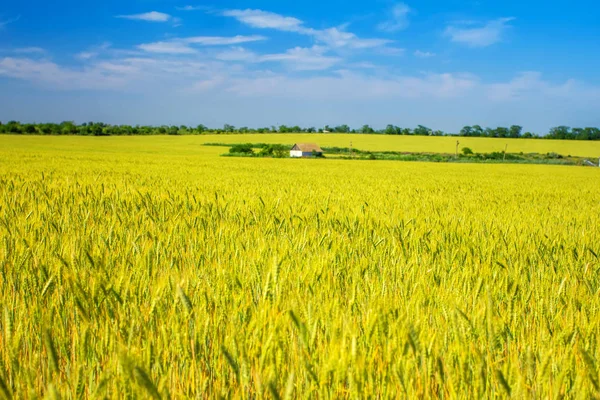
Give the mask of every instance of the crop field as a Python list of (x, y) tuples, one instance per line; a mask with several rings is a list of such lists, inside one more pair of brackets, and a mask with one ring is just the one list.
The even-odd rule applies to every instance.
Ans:
[(204, 148), (203, 143), (251, 143), (290, 144), (308, 142), (315, 142), (324, 147), (349, 147), (351, 141), (354, 148), (367, 151), (390, 151), (446, 153), (455, 154), (457, 139), (460, 143), (458, 148), (468, 147), (477, 153), (500, 152), (506, 149), (510, 153), (537, 153), (544, 154), (553, 152), (566, 156), (588, 157), (595, 162), (600, 156), (600, 141), (579, 141), (527, 139), (508, 139), (465, 137), (439, 137), (344, 134), (224, 134), (218, 135), (184, 136), (161, 136), (147, 137), (142, 140), (138, 137), (82, 137), (78, 136), (60, 137), (26, 136), (0, 136), (0, 143), (8, 145), (11, 151), (17, 150), (27, 153), (37, 149), (47, 151), (54, 150), (62, 155), (74, 153), (78, 158), (90, 151), (97, 153), (128, 152), (155, 154), (177, 154), (181, 155), (220, 154), (223, 150)]
[(482, 138), (474, 137), (439, 137), (350, 134), (250, 134), (246, 135), (207, 135), (196, 139), (192, 138), (187, 140), (194, 141), (228, 143), (235, 143), (246, 142), (251, 143), (288, 144), (292, 145), (299, 142), (317, 142), (320, 146), (335, 147), (349, 147), (351, 141), (354, 148), (372, 151), (395, 151), (448, 153), (455, 154), (457, 139), (460, 143), (458, 148), (468, 147), (477, 152), (482, 153), (507, 151), (511, 153), (538, 153), (542, 154), (553, 152), (567, 156), (568, 155), (586, 157), (597, 160), (600, 156), (600, 142), (592, 141), (521, 139)]
[[(596, 398), (600, 394), (600, 168), (529, 165), (446, 164), (411, 162), (221, 158), (222, 148), (202, 146), (206, 142), (289, 142), (309, 140), (297, 134), (203, 137), (0, 137), (0, 398), (275, 398)], [(351, 139), (355, 147), (374, 151), (389, 146), (410, 151), (442, 151), (434, 146), (454, 148), (456, 139), (333, 135), (313, 140), (322, 145), (344, 145)], [(598, 143), (520, 140), (508, 142), (513, 151), (551, 151), (591, 157), (600, 154)], [(460, 138), (476, 151), (502, 150), (504, 140)]]

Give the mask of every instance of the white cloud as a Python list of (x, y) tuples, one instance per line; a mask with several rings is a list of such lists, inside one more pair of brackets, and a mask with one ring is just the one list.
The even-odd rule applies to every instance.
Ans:
[(314, 46), (309, 48), (297, 47), (289, 49), (283, 53), (259, 55), (242, 47), (233, 47), (225, 51), (216, 54), (215, 59), (223, 61), (236, 61), (250, 63), (261, 63), (278, 62), (284, 64), (288, 69), (298, 71), (315, 71), (328, 69), (342, 61), (340, 57), (326, 55), (328, 48), (321, 46)]
[(379, 69), (380, 67), (373, 63), (369, 62), (357, 62), (359, 63), (355, 63), (349, 64), (349, 67), (361, 69), (368, 69), (372, 70)]
[(193, 92), (205, 92), (216, 88), (220, 86), (226, 82), (227, 76), (215, 76), (208, 79), (202, 80), (196, 82), (186, 91)]
[(473, 27), (465, 26), (465, 23), (457, 24), (462, 26), (451, 25), (447, 27), (444, 34), (449, 37), (454, 42), (464, 44), (470, 47), (486, 47), (492, 45), (501, 41), (506, 30), (511, 27), (510, 22), (514, 20), (514, 18), (501, 18), (487, 22), (484, 26), (478, 27)]
[(254, 36), (243, 36), (239, 35), (230, 37), (222, 36), (196, 36), (184, 38), (176, 38), (171, 40), (158, 42), (141, 44), (136, 47), (139, 49), (151, 53), (174, 54), (193, 54), (198, 52), (190, 45), (211, 46), (227, 46), (246, 43), (256, 42), (262, 40), (266, 40), (265, 36), (252, 35)]
[(17, 48), (13, 50), (15, 53), (22, 54), (43, 54), (46, 52), (45, 49), (38, 47), (25, 47), (23, 48)]
[(405, 49), (401, 48), (385, 46), (377, 50), (377, 52), (383, 55), (390, 56), (401, 56), (405, 54)]
[(213, 76), (227, 69), (223, 63), (214, 63), (199, 61), (194, 57), (190, 59), (180, 58), (174, 59), (163, 56), (157, 56), (153, 57), (136, 57), (114, 60), (113, 63), (128, 66), (138, 67), (139, 73), (130, 76), (132, 81), (140, 80), (161, 81), (179, 81), (182, 87), (189, 85), (189, 79), (206, 78)]
[(20, 18), (20, 15), (19, 15), (16, 17), (11, 19), (0, 21), (0, 29), (4, 28), (7, 25), (11, 23), (17, 22)]
[[(425, 107), (431, 102), (437, 102), (438, 106), (451, 108), (460, 103), (492, 111), (495, 105), (514, 111), (525, 105), (548, 104), (571, 111), (583, 105), (590, 111), (595, 109), (590, 104), (600, 104), (600, 87), (573, 80), (549, 82), (538, 72), (524, 72), (505, 82), (485, 82), (473, 75), (450, 73), (410, 75), (394, 73), (371, 64), (347, 64), (355, 71), (341, 70), (333, 72), (320, 72), (342, 65), (340, 58), (328, 56), (321, 45), (308, 48), (294, 48), (282, 53), (260, 56), (241, 48), (231, 48), (228, 55), (221, 53), (215, 57), (224, 61), (247, 60), (250, 64), (214, 61), (214, 54), (209, 58), (198, 54), (188, 57), (178, 54), (153, 54), (143, 57), (126, 57), (122, 56), (104, 57), (101, 62), (94, 59), (84, 60), (81, 67), (72, 67), (37, 58), (0, 57), (0, 76), (26, 81), (44, 88), (63, 91), (75, 90), (114, 91), (118, 93), (135, 91), (147, 98), (160, 95), (171, 95), (175, 100), (180, 93), (201, 92), (227, 96), (233, 101), (246, 102), (248, 98), (276, 102), (284, 98), (295, 103), (303, 101), (328, 101), (341, 111), (348, 102), (357, 102), (366, 107), (370, 106), (372, 114), (379, 111), (373, 104), (390, 105), (390, 100), (412, 104), (417, 100)], [(288, 68), (288, 72), (271, 72), (268, 68), (256, 69), (278, 61)], [(469, 113), (464, 111), (463, 119), (467, 120)], [(301, 75), (294, 71), (304, 71)]]
[(242, 47), (233, 47), (229, 49), (219, 53), (215, 57), (216, 59), (224, 61), (237, 61), (252, 62), (257, 60), (258, 56), (253, 52), (246, 49)]
[(379, 24), (378, 27), (379, 30), (387, 32), (394, 32), (405, 29), (409, 26), (409, 22), (408, 15), (412, 10), (407, 4), (403, 3), (397, 3), (392, 9), (390, 19), (386, 21)]
[(335, 27), (321, 30), (305, 27), (304, 22), (296, 18), (283, 16), (275, 13), (259, 10), (246, 9), (248, 10), (228, 10), (223, 12), (222, 15), (235, 18), (242, 23), (254, 28), (267, 29), (271, 29), (288, 32), (292, 32), (312, 37), (318, 42), (334, 48), (366, 49), (370, 48), (381, 47), (394, 41), (386, 39), (367, 39), (359, 38), (356, 34), (346, 31), (340, 27)]
[(341, 58), (324, 55), (326, 49), (320, 46), (314, 46), (311, 48), (305, 48), (297, 47), (280, 54), (271, 54), (260, 57), (260, 62), (269, 62), (276, 61), (285, 63), (292, 69), (302, 71), (308, 71), (325, 70), (330, 68), (343, 60)]
[[(125, 123), (162, 123), (187, 119), (198, 107), (207, 110), (203, 122), (222, 124), (224, 119), (235, 124), (268, 124), (267, 110), (277, 109), (280, 116), (289, 120), (314, 124), (338, 119), (353, 126), (364, 122), (376, 125), (396, 121), (415, 125), (424, 121), (432, 127), (438, 126), (443, 129), (453, 129), (472, 122), (473, 115), (480, 115), (484, 123), (490, 125), (511, 123), (516, 120), (523, 125), (536, 125), (526, 129), (545, 129), (553, 124), (594, 124), (599, 111), (600, 87), (571, 79), (558, 82), (547, 81), (538, 71), (521, 73), (506, 81), (486, 82), (474, 75), (450, 73), (407, 75), (369, 65), (346, 65), (355, 71), (344, 70), (321, 72), (270, 72), (268, 61), (260, 60), (260, 55), (250, 64), (214, 61), (214, 54), (174, 55), (152, 54), (130, 58), (114, 51), (103, 55), (102, 60), (90, 59), (83, 61), (78, 68), (38, 58), (0, 57), (0, 77), (25, 81), (54, 93), (83, 90), (111, 92), (111, 100), (99, 111), (113, 121), (120, 118)], [(57, 118), (69, 119), (86, 118), (95, 112), (96, 103), (78, 107), (69, 107), (61, 115), (44, 103), (33, 109), (24, 105), (37, 100), (33, 94), (20, 102), (17, 117), (22, 119)], [(280, 54), (268, 55), (272, 62), (280, 62), (292, 69), (297, 60), (326, 55), (318, 48), (296, 48)], [(125, 108), (122, 93), (137, 93), (139, 101), (131, 108)], [(82, 97), (74, 93), (63, 95), (73, 99), (73, 104), (81, 105)], [(0, 100), (10, 106), (16, 101), (5, 93)], [(318, 60), (305, 62), (314, 68), (324, 60)], [(221, 110), (237, 110), (233, 122), (230, 115)], [(1, 107), (6, 117), (15, 113)], [(169, 97), (169, 108), (165, 109), (164, 97)], [(339, 62), (333, 68), (345, 65)], [(68, 116), (74, 109), (78, 113)]]
[(168, 22), (173, 18), (168, 14), (164, 13), (155, 11), (145, 13), (128, 15), (119, 15), (115, 17), (117, 18), (135, 20), (139, 20), (151, 22)]
[(246, 36), (236, 35), (238, 36), (228, 37), (204, 36), (192, 37), (177, 39), (175, 40), (180, 40), (186, 43), (194, 44), (198, 44), (207, 46), (233, 45), (246, 43), (266, 40), (265, 36), (254, 35), (250, 36)]
[(135, 65), (120, 63), (104, 62), (96, 64), (96, 67), (102, 70), (108, 71), (109, 72), (113, 72), (121, 74), (125, 74), (136, 73), (140, 71), (140, 67)]
[(75, 54), (75, 57), (81, 60), (87, 60), (97, 57), (98, 53), (96, 52), (89, 51), (86, 51), (82, 52)]
[(193, 54), (198, 52), (190, 45), (215, 46), (220, 46), (240, 44), (266, 40), (265, 37), (256, 35), (250, 36), (239, 36), (228, 37), (206, 36), (202, 36), (183, 38), (175, 38), (171, 40), (138, 45), (137, 48), (144, 51), (152, 53), (173, 54)]
[(328, 28), (330, 29), (312, 31), (313, 36), (319, 41), (333, 48), (342, 48), (344, 47), (356, 49), (362, 49), (380, 47), (393, 42), (393, 41), (385, 39), (362, 39), (353, 33), (344, 31), (337, 28)]
[(128, 92), (132, 91), (150, 93), (159, 88), (165, 92), (170, 92), (174, 93), (186, 90), (193, 82), (212, 79), (216, 76), (226, 74), (233, 76), (240, 70), (223, 63), (197, 61), (193, 59), (172, 59), (167, 56), (160, 55), (149, 57), (138, 57), (114, 58), (110, 60), (97, 62), (89, 59), (82, 67), (70, 67), (45, 60), (25, 58), (14, 58), (10, 57), (0, 58), (0, 76), (27, 81), (45, 88), (63, 91), (76, 90), (106, 90), (122, 92)]
[[(303, 77), (265, 71), (253, 71), (222, 63), (195, 61), (191, 59), (176, 59), (149, 57), (117, 58), (109, 61), (96, 62), (90, 61), (80, 68), (67, 67), (45, 60), (7, 57), (0, 59), (0, 75), (28, 81), (61, 90), (87, 89), (100, 90), (124, 90), (134, 87), (142, 91), (152, 91), (154, 86), (162, 85), (172, 92), (189, 90), (192, 81), (196, 83), (196, 88), (204, 90), (217, 89), (246, 96), (281, 95), (311, 99), (315, 96), (331, 99), (374, 97), (378, 96), (407, 98), (428, 96), (445, 97), (456, 96), (478, 84), (476, 78), (449, 74), (430, 75), (423, 77), (399, 76), (378, 77), (367, 74), (358, 74), (345, 71), (338, 72), (337, 76), (317, 75)], [(321, 47), (315, 46), (311, 48), (295, 48), (280, 54), (273, 54), (260, 57), (256, 62), (282, 62), (294, 70), (313, 71), (326, 69), (340, 62), (338, 58), (325, 56)]]
[(268, 75), (251, 78), (240, 78), (233, 81), (226, 91), (243, 96), (282, 96), (301, 99), (340, 100), (355, 100), (391, 98), (403, 98), (407, 99), (420, 98), (452, 98), (461, 96), (474, 90), (479, 82), (474, 77), (449, 74), (431, 74), (423, 77), (397, 76), (384, 78), (345, 71), (338, 71), (338, 76), (317, 76), (302, 78), (295, 78), (283, 75)]
[(58, 89), (90, 89), (99, 90), (120, 87), (128, 81), (118, 73), (93, 66), (89, 66), (83, 69), (71, 69), (46, 60), (36, 60), (25, 58), (15, 58), (7, 57), (0, 60), (0, 76), (5, 76), (33, 82), (46, 86)]
[(275, 13), (259, 10), (249, 9), (244, 10), (227, 10), (223, 12), (223, 16), (232, 17), (245, 24), (254, 28), (283, 30), (282, 31), (300, 32), (304, 30), (302, 21), (296, 18), (283, 16)]
[(91, 47), (87, 50), (77, 53), (74, 57), (80, 60), (89, 60), (97, 57), (111, 47), (111, 43), (107, 42), (105, 42), (100, 45)]
[(421, 58), (430, 58), (435, 56), (435, 53), (430, 52), (426, 51), (416, 50), (414, 53), (415, 56)]
[(544, 97), (560, 97), (567, 98), (573, 93), (587, 93), (588, 96), (594, 96), (600, 99), (600, 89), (591, 86), (586, 87), (575, 80), (571, 79), (559, 84), (553, 84), (542, 79), (542, 73), (535, 71), (527, 71), (519, 74), (514, 78), (508, 82), (491, 84), (487, 85), (487, 94), (488, 98), (498, 101), (511, 101), (529, 97), (538, 93), (542, 93)]
[(190, 47), (186, 44), (182, 42), (178, 41), (164, 41), (160, 42), (157, 42), (138, 45), (137, 48), (146, 52), (152, 53), (167, 54), (193, 54), (197, 52), (196, 50)]
[(196, 6), (189, 5), (181, 7), (176, 7), (177, 10), (182, 11), (207, 11), (211, 9), (211, 7), (205, 6)]

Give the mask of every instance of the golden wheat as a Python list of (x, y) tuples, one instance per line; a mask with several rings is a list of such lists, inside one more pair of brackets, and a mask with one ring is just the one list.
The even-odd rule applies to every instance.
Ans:
[(364, 161), (219, 158), (213, 149), (162, 139), (160, 147), (150, 138), (123, 138), (123, 142), (91, 138), (46, 138), (28, 143), (0, 136), (0, 300), (3, 311), (0, 345), (0, 396), (8, 398), (173, 398), (208, 397), (322, 398), (391, 397), (473, 398), (511, 396), (521, 398), (600, 397), (598, 369), (600, 331), (600, 200), (599, 171), (589, 168), (528, 165), (466, 165)]

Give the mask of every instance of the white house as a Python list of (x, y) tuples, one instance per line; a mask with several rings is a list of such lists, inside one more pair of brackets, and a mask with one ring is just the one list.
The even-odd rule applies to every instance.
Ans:
[(290, 151), (290, 157), (295, 158), (309, 157), (318, 156), (322, 156), (323, 151), (317, 144), (313, 143), (296, 143)]

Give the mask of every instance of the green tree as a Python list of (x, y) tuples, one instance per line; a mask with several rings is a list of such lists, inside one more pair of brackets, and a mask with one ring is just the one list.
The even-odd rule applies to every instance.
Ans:
[(35, 125), (33, 124), (24, 124), (22, 128), (23, 133), (28, 134), (33, 134), (37, 133), (37, 130)]
[(495, 132), (494, 137), (503, 138), (509, 137), (509, 129), (505, 127), (497, 127), (495, 130)]
[(431, 129), (421, 125), (418, 125), (418, 127), (414, 129), (413, 133), (416, 135), (428, 136), (429, 135), (433, 132), (432, 131)]
[(397, 135), (401, 133), (401, 128), (398, 127), (392, 124), (388, 124), (385, 129), (383, 133), (389, 135)]
[(375, 132), (373, 128), (368, 125), (363, 125), (359, 132), (365, 134), (371, 134)]
[(466, 137), (473, 136), (473, 130), (471, 126), (466, 126), (462, 128), (460, 132), (460, 136), (464, 136)]
[(74, 122), (70, 121), (65, 121), (60, 124), (61, 126), (61, 134), (66, 135), (74, 135), (78, 133), (78, 129)]
[(521, 137), (522, 127), (517, 125), (512, 125), (509, 129), (509, 137), (513, 138), (517, 138)]
[(206, 126), (202, 124), (200, 124), (196, 127), (196, 131), (200, 134), (201, 134), (208, 130)]
[(10, 121), (7, 123), (6, 130), (7, 132), (13, 134), (20, 134), (22, 133), (21, 129), (21, 125), (19, 122), (15, 121)]
[(337, 126), (334, 128), (334, 132), (339, 133), (348, 133), (350, 132), (350, 128), (348, 125), (344, 124), (344, 125)]
[(552, 128), (551, 129), (548, 138), (555, 139), (567, 139), (570, 135), (570, 127), (566, 126), (560, 126)]

